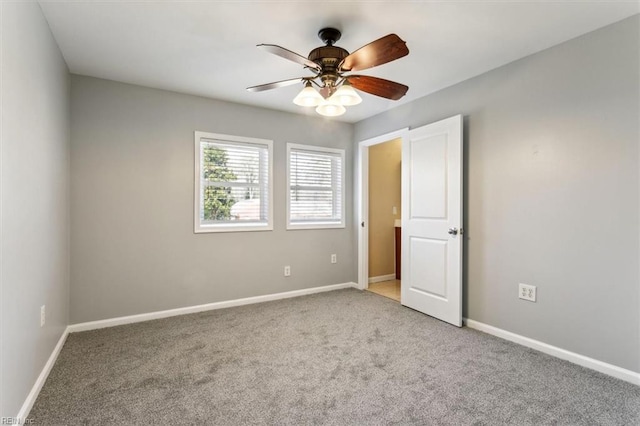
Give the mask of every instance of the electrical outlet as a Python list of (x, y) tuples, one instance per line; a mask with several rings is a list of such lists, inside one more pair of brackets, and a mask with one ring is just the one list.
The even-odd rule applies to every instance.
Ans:
[(527, 301), (536, 302), (536, 286), (529, 285), (520, 283), (519, 286), (518, 294), (520, 299), (527, 300)]
[(291, 275), (291, 267), (289, 266), (285, 266), (284, 269), (284, 276), (287, 277)]
[(40, 309), (40, 325), (42, 328), (45, 324), (46, 320), (46, 315), (45, 306), (47, 305), (42, 305)]
[(332, 264), (336, 264), (337, 262), (337, 254), (331, 254), (331, 262)]

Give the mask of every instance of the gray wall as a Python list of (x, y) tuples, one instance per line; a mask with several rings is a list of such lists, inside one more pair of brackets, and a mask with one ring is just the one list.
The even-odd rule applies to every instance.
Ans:
[[(353, 126), (325, 119), (290, 114), (93, 78), (73, 75), (72, 84), (71, 233), (71, 322), (75, 323), (353, 281), (357, 278), (353, 255), (351, 174), (347, 179), (347, 228), (285, 231), (286, 189), (285, 162), (287, 142), (345, 148), (347, 165), (353, 162)], [(274, 140), (274, 231), (193, 234), (194, 130)], [(292, 277), (283, 277), (283, 265), (291, 265)], [(330, 253), (338, 254), (338, 264), (330, 264)]]
[[(418, 127), (462, 112), (465, 118), (465, 226), (467, 233), (465, 256), (465, 317), (638, 372), (640, 368), (639, 251), (639, 20), (638, 15), (523, 59), (356, 124), (354, 134), (356, 142), (404, 127)], [(518, 282), (538, 286), (538, 303), (521, 301), (517, 297)]]
[[(3, 3), (2, 7), (1, 158), (1, 311), (1, 378), (0, 417), (16, 416), (43, 367), (68, 323), (69, 273), (69, 73), (37, 3)], [(45, 327), (40, 327), (40, 305), (46, 305), (47, 319)]]

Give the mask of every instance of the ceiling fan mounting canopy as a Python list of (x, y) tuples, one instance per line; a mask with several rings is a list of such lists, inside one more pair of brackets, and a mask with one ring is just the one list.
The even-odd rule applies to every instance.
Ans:
[(336, 41), (338, 41), (341, 37), (341, 33), (338, 29), (327, 27), (322, 29), (318, 31), (318, 36), (326, 45), (330, 46), (334, 45)]
[(312, 77), (303, 77), (250, 87), (247, 91), (258, 92), (286, 86), (302, 82), (306, 84), (311, 82), (320, 88), (320, 94), (326, 99), (332, 96), (340, 86), (346, 83), (354, 88), (374, 95), (393, 100), (397, 100), (406, 94), (408, 87), (399, 83), (370, 76), (348, 74), (351, 72), (363, 70), (387, 63), (408, 55), (409, 51), (405, 42), (395, 34), (390, 34), (374, 41), (351, 53), (335, 44), (341, 37), (341, 32), (335, 28), (327, 27), (320, 30), (317, 35), (326, 45), (312, 49), (307, 58), (277, 45), (261, 44), (257, 47), (284, 58), (302, 65), (316, 75)]

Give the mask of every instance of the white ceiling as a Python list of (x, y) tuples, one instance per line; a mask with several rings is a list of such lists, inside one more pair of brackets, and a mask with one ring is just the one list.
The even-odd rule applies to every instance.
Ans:
[(638, 1), (554, 1), (458, 1), (452, 2), (386, 1), (296, 1), (134, 1), (42, 1), (41, 6), (70, 70), (74, 73), (303, 114), (316, 114), (311, 110), (296, 106), (291, 101), (301, 87), (296, 85), (259, 93), (247, 93), (245, 87), (311, 74), (298, 65), (258, 49), (254, 45), (261, 43), (276, 44), (306, 56), (310, 50), (323, 44), (317, 37), (318, 29), (332, 25), (342, 31), (342, 39), (336, 44), (351, 52), (365, 44), (390, 33), (396, 33), (407, 42), (410, 52), (409, 56), (361, 73), (397, 81), (410, 87), (406, 97), (396, 102), (362, 93), (364, 102), (347, 110), (341, 121), (355, 122), (614, 22), (639, 12)]

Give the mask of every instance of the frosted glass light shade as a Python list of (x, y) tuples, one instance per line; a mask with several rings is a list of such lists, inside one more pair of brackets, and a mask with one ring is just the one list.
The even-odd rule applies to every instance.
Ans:
[(349, 83), (345, 81), (338, 89), (333, 95), (336, 99), (339, 104), (345, 106), (351, 106), (356, 105), (362, 102), (362, 99)]
[(324, 100), (322, 96), (312, 87), (310, 83), (308, 83), (297, 96), (293, 100), (294, 104), (305, 107), (312, 107), (317, 106)]
[(338, 103), (334, 96), (332, 96), (327, 99), (322, 101), (318, 107), (316, 108), (316, 112), (321, 115), (331, 117), (339, 116), (345, 113), (346, 109)]

